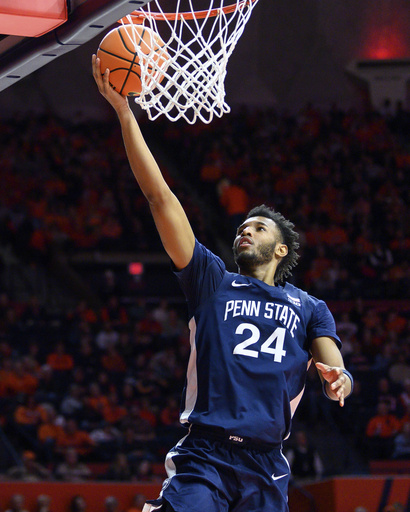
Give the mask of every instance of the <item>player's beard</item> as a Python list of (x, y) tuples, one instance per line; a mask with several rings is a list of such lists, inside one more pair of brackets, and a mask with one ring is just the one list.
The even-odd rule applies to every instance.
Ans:
[(234, 246), (234, 258), (235, 262), (241, 270), (241, 272), (249, 272), (262, 265), (267, 264), (272, 260), (277, 242), (268, 243), (262, 244), (254, 251), (243, 251), (238, 253), (237, 249)]

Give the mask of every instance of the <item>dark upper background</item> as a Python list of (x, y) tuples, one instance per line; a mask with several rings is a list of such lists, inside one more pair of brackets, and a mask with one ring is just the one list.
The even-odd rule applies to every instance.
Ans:
[[(405, 0), (346, 0), (342, 2), (315, 0), (260, 0), (229, 62), (226, 80), (227, 104), (272, 105), (291, 110), (298, 109), (310, 101), (316, 105), (326, 107), (334, 102), (344, 108), (360, 104), (366, 87), (361, 86), (346, 72), (346, 68), (354, 59), (401, 59), (410, 58), (410, 3)], [(0, 111), (3, 118), (14, 113), (44, 110), (66, 117), (78, 114), (88, 117), (102, 117), (109, 111), (107, 107), (96, 91), (90, 72), (90, 58), (108, 29), (76, 49), (59, 57), (8, 88), (0, 92)], [(85, 2), (72, 0), (72, 7)]]

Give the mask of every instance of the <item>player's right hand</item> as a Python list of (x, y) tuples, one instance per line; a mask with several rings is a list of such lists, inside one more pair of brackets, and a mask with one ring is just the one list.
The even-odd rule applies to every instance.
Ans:
[(122, 96), (112, 88), (109, 82), (109, 69), (105, 70), (104, 74), (101, 74), (100, 61), (94, 53), (92, 56), (92, 66), (93, 76), (99, 90), (102, 95), (112, 106), (117, 112), (124, 108), (129, 108), (128, 101), (127, 97)]

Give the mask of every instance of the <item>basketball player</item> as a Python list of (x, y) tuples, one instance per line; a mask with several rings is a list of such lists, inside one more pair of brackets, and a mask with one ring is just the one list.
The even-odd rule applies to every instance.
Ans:
[(181, 205), (164, 180), (158, 167), (144, 140), (127, 100), (110, 87), (108, 70), (101, 76), (99, 60), (93, 55), (93, 74), (99, 90), (115, 110), (118, 116), (129, 161), (136, 179), (148, 202), (164, 247), (171, 259), (188, 303), (191, 351), (179, 420), (188, 427), (188, 433), (166, 456), (167, 475), (159, 499), (146, 504), (143, 511), (181, 512), (286, 512), (289, 466), (281, 450), (283, 440), (289, 435), (292, 417), (304, 391), (306, 373), (312, 359), (316, 365), (327, 396), (343, 405), (353, 386), (352, 377), (344, 368), (333, 318), (324, 302), (289, 284), (278, 285), (297, 263), (298, 234), (293, 230), (294, 225), (278, 213), (264, 206), (254, 208), (238, 228), (233, 247), (238, 273), (228, 273), (222, 260), (197, 241)]

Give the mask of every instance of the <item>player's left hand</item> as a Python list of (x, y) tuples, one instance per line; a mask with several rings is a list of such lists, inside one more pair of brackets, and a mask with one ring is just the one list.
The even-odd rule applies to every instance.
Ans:
[(328, 391), (330, 388), (330, 396), (333, 394), (339, 402), (340, 406), (343, 407), (344, 405), (344, 399), (347, 394), (347, 386), (350, 380), (343, 372), (343, 369), (340, 367), (332, 367), (327, 365), (323, 363), (317, 362), (316, 365), (317, 368), (321, 373), (325, 381), (329, 383)]
[(93, 76), (99, 90), (102, 95), (112, 106), (118, 113), (122, 109), (129, 109), (128, 101), (127, 97), (122, 96), (111, 87), (109, 80), (109, 69), (106, 69), (103, 74), (101, 74), (100, 61), (94, 53), (92, 56), (92, 66)]

